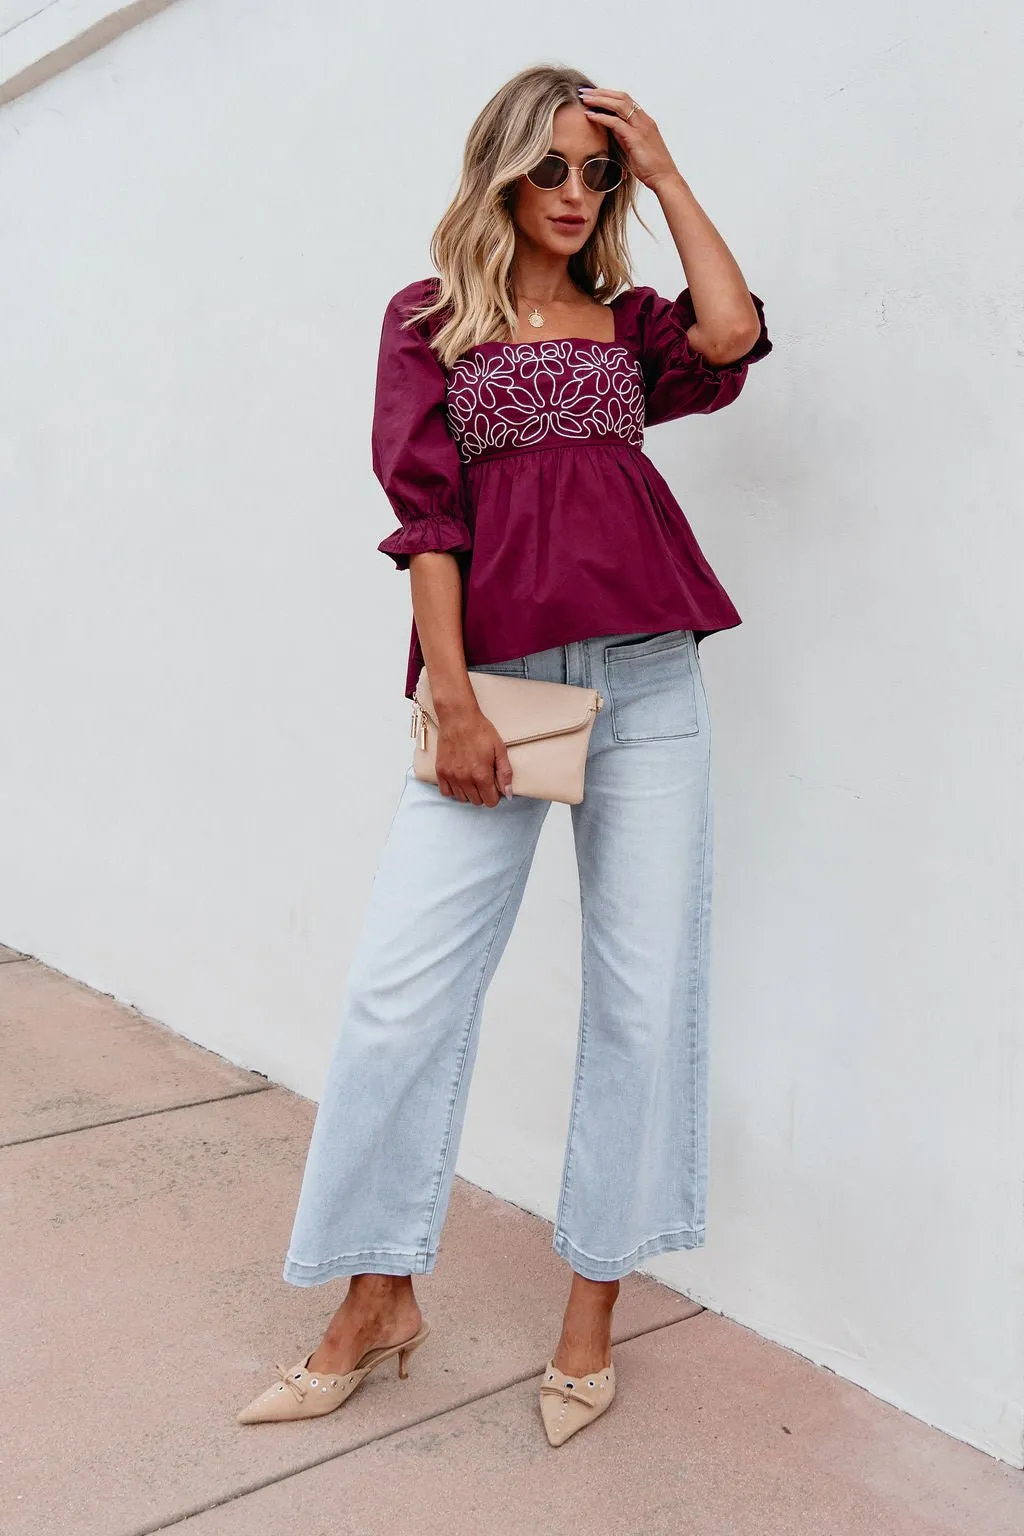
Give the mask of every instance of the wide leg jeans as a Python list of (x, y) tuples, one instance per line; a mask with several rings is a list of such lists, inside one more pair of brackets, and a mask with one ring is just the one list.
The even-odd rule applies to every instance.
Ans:
[[(597, 687), (606, 699), (591, 734), (583, 801), (571, 809), (582, 905), (581, 1001), (574, 1080), (552, 1247), (581, 1275), (598, 1281), (620, 1278), (650, 1255), (704, 1244), (707, 1174), (708, 1019), (713, 831), (709, 712), (692, 630), (597, 637), (474, 669)], [(515, 921), (549, 802), (515, 796), (493, 808), (455, 801), (409, 770), (374, 879), (308, 1153), (282, 1278), (303, 1287), (356, 1273), (421, 1274), (433, 1270), (452, 1186), (485, 997)]]

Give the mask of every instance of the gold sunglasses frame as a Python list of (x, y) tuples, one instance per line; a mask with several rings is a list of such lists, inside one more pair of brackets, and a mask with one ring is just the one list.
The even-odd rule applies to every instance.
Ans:
[[(592, 156), (580, 166), (572, 166), (564, 156), (554, 151), (548, 151), (537, 164), (549, 158), (558, 158), (567, 168), (566, 176), (553, 187), (542, 187), (533, 181), (529, 171), (525, 173), (526, 178), (537, 190), (552, 191), (564, 186), (570, 175), (574, 171), (579, 175), (582, 187), (588, 192), (606, 195), (618, 189), (624, 182), (628, 173), (627, 168), (619, 161), (610, 156)], [(620, 178), (614, 187), (601, 190), (590, 188), (582, 178), (582, 172), (587, 165), (598, 162), (607, 163), (618, 166), (621, 173)]]

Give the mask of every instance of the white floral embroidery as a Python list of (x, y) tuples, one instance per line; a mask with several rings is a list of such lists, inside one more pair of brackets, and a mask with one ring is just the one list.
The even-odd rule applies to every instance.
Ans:
[(459, 447), (460, 458), (466, 463), (488, 450), (527, 447), (551, 435), (577, 440), (597, 436), (617, 436), (636, 447), (642, 447), (645, 400), (642, 375), (637, 361), (624, 346), (564, 339), (534, 345), (507, 346), (494, 353), (472, 348), (452, 365), (447, 389), (446, 408), (449, 427)]

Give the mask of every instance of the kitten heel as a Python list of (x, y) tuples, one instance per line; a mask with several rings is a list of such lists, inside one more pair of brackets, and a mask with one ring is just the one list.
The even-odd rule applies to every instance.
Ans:
[(399, 1378), (408, 1378), (407, 1358), (427, 1337), (431, 1326), (424, 1319), (417, 1334), (400, 1344), (376, 1347), (367, 1350), (352, 1371), (340, 1375), (308, 1370), (314, 1350), (288, 1370), (278, 1364), (276, 1368), (278, 1381), (270, 1386), (237, 1415), (237, 1423), (244, 1424), (288, 1420), (324, 1415), (340, 1407), (351, 1395), (374, 1367), (389, 1357), (399, 1356)]
[(412, 1342), (400, 1349), (398, 1357), (399, 1363), (399, 1378), (408, 1379), (408, 1367), (407, 1363), (409, 1355), (423, 1342), (426, 1335), (425, 1331)]

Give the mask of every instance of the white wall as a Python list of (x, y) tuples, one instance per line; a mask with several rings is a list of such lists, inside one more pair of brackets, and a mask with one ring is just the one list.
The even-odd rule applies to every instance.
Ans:
[[(368, 429), (379, 314), (392, 291), (427, 270), (426, 241), (451, 189), (467, 124), (500, 80), (528, 61), (565, 58), (634, 93), (659, 119), (683, 169), (765, 303), (776, 350), (730, 411), (655, 430), (648, 441), (746, 622), (701, 647), (715, 721), (718, 867), (715, 893), (713, 1175), (708, 1248), (650, 1265), (661, 1277), (949, 1431), (1019, 1466), (1024, 1458), (1024, 1071), (1021, 1052), (1021, 454), (1014, 441), (1021, 342), (1010, 155), (1023, 53), (1005, 5), (919, 5), (686, 7), (650, 0), (639, 26), (608, 0), (519, 4), (511, 32), (464, 0), (427, 20), (420, 7), (186, 0), (0, 113), (0, 371), (1, 939), (135, 1004), (199, 1042), (318, 1097), (356, 930), (409, 751), (403, 694), (408, 584), (374, 548), (394, 522), (369, 469)], [(491, 993), (459, 1172), (550, 1218), (557, 1194), (576, 1028), (576, 887), (567, 815), (554, 808), (511, 951)], [(638, 278), (671, 293), (682, 285), (670, 240), (637, 236)]]
[(176, 1), (172, 0), (128, 0), (117, 6), (109, 0), (0, 0), (0, 105), (9, 102), (74, 65)]

